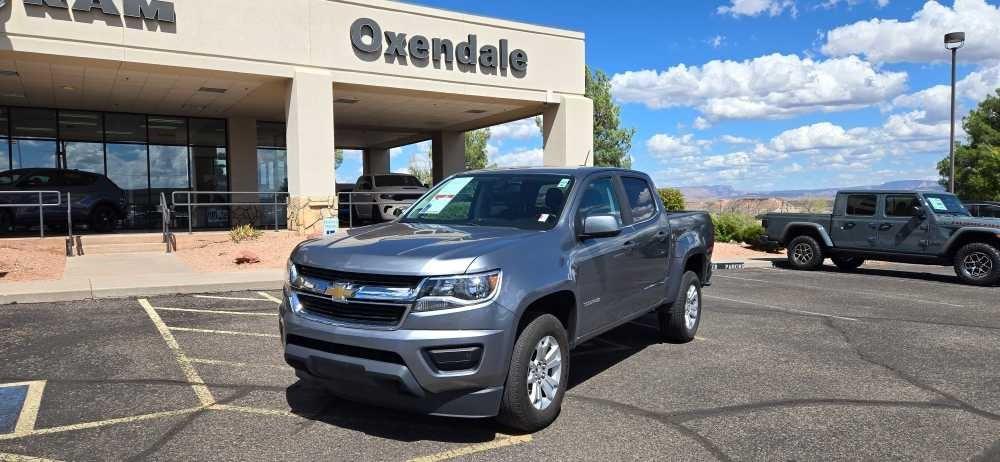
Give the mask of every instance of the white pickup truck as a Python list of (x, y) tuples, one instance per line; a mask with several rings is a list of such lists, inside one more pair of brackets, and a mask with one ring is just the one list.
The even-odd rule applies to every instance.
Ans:
[(358, 178), (354, 190), (350, 195), (350, 200), (355, 217), (365, 221), (392, 221), (406, 208), (418, 199), (427, 191), (427, 187), (423, 184), (414, 175), (394, 173), (392, 174), (363, 175)]

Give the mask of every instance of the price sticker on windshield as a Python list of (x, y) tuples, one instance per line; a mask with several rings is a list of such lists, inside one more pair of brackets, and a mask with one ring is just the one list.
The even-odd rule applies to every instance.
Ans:
[(453, 179), (442, 186), (440, 190), (436, 192), (431, 200), (425, 208), (419, 212), (422, 216), (427, 214), (434, 215), (439, 214), (447, 205), (451, 203), (458, 194), (472, 181), (473, 177), (462, 177)]
[(570, 179), (566, 178), (562, 179), (561, 179), (557, 186), (557, 187), (562, 189), (567, 187), (570, 183)]
[(949, 209), (944, 202), (940, 198), (932, 197), (926, 197), (931, 207), (936, 211), (946, 211)]

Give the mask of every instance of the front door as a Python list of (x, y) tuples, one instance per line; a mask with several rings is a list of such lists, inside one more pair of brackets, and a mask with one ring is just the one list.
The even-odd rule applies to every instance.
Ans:
[(915, 207), (922, 207), (916, 195), (912, 194), (886, 194), (883, 200), (883, 208), (878, 229), (878, 249), (903, 253), (923, 253), (927, 251), (928, 245), (928, 218), (915, 215)]
[[(579, 297), (579, 332), (586, 335), (608, 324), (616, 315), (626, 291), (621, 272), (626, 267), (631, 251), (630, 243), (633, 237), (628, 229), (623, 229), (622, 233), (616, 236), (581, 239), (574, 256), (574, 267)], [(582, 231), (584, 217), (595, 215), (611, 215), (617, 217), (619, 226), (623, 225), (620, 202), (614, 177), (606, 176), (591, 180), (584, 188), (584, 192), (576, 216), (576, 226), (578, 231)]]
[(848, 194), (837, 202), (833, 220), (832, 238), (836, 246), (841, 248), (867, 250), (875, 250), (877, 245), (879, 220), (876, 215), (878, 207), (878, 194)]

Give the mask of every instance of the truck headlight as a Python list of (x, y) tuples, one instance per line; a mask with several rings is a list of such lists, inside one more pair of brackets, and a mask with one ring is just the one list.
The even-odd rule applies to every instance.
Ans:
[(289, 284), (293, 287), (298, 287), (301, 283), (297, 268), (290, 258), (287, 263), (287, 272), (288, 280)]
[(484, 303), (494, 298), (499, 291), (502, 277), (500, 269), (489, 272), (476, 274), (429, 278), (424, 281), (418, 295), (418, 299), (413, 308), (414, 312), (422, 312), (464, 307)]

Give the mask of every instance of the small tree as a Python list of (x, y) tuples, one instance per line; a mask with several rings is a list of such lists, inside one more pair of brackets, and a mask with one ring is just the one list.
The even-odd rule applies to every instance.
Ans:
[(335, 152), (335, 169), (339, 169), (343, 163), (344, 159), (344, 156), (343, 149), (336, 149)]
[(634, 128), (622, 128), (620, 117), (621, 108), (614, 102), (611, 92), (610, 78), (601, 70), (592, 71), (588, 65), (585, 74), (585, 96), (593, 100), (594, 108), (594, 147), (593, 158), (595, 166), (623, 167), (628, 169), (631, 165), (631, 160), (629, 154), (632, 144), (632, 139), (636, 131)]
[[(964, 200), (1000, 200), (1000, 88), (995, 95), (988, 95), (963, 121), (963, 126), (968, 136), (968, 143), (955, 147), (955, 172), (956, 194)], [(951, 174), (950, 159), (946, 157), (937, 165), (941, 178), (940, 183), (947, 187)]]
[(487, 144), (490, 138), (490, 128), (482, 129), (465, 132), (465, 164), (466, 170), (476, 170), (486, 168), (488, 164)]
[(680, 211), (685, 209), (685, 199), (682, 192), (678, 189), (674, 188), (663, 188), (658, 190), (659, 196), (665, 207), (669, 211)]
[(432, 162), (431, 153), (427, 151), (426, 155), (426, 161), (421, 161), (421, 154), (414, 154), (411, 158), (408, 168), (408, 172), (419, 180), (422, 184), (429, 184), (433, 181), (431, 165)]

